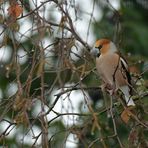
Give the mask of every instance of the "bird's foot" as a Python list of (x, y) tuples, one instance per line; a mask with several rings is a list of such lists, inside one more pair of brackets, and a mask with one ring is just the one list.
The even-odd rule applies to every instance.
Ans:
[(115, 95), (117, 90), (115, 86), (116, 85), (107, 84), (106, 86), (106, 90), (111, 96)]

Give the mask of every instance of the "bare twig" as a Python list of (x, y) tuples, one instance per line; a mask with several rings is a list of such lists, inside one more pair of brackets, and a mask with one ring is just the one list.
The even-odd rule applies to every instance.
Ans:
[(113, 96), (110, 96), (110, 112), (113, 124), (114, 134), (116, 137), (120, 146), (120, 148), (124, 148), (124, 145), (122, 144), (117, 132), (117, 129), (114, 117), (113, 112), (112, 108), (113, 110)]

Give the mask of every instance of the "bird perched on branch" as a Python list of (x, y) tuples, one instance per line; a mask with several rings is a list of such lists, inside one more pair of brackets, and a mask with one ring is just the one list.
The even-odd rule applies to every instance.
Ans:
[(135, 104), (131, 97), (131, 88), (132, 90), (131, 82), (131, 78), (128, 70), (128, 66), (127, 63), (124, 58), (119, 55), (118, 52), (116, 45), (111, 41), (107, 39), (99, 39), (101, 40), (97, 40), (94, 47), (91, 51), (92, 54), (95, 55), (96, 59), (96, 66), (98, 73), (100, 76), (103, 82), (102, 88), (105, 89), (112, 95), (119, 89), (121, 90), (125, 97), (125, 99), (127, 106), (135, 106)]

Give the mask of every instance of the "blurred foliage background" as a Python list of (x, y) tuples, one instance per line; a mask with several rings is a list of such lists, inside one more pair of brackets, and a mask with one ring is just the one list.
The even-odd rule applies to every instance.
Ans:
[[(91, 4), (92, 8), (90, 11), (82, 7), (83, 3), (75, 0), (49, 0), (40, 2), (36, 0), (31, 2), (27, 0), (0, 0), (0, 72), (0, 146), (5, 147), (29, 147), (80, 148), (112, 148), (126, 147), (133, 148), (144, 148), (148, 147), (148, 87), (148, 45), (147, 41), (148, 37), (148, 0), (96, 0), (85, 2)], [(131, 74), (135, 83), (136, 94), (132, 97), (135, 98), (136, 108), (132, 110), (132, 115), (125, 111), (125, 108), (121, 103), (122, 97), (120, 93), (113, 99), (113, 105), (110, 107), (110, 97), (106, 94), (102, 93), (100, 89), (100, 80), (96, 72), (94, 60), (89, 51), (97, 38), (108, 38), (114, 41), (119, 49), (128, 60)], [(87, 37), (83, 36), (84, 27)], [(124, 111), (126, 120), (121, 116)], [(78, 102), (76, 106), (73, 103)], [(84, 17), (85, 15), (89, 18)]]

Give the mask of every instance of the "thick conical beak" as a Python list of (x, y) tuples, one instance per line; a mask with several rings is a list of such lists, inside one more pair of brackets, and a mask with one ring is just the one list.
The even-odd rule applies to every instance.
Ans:
[(93, 50), (92, 48), (90, 52), (93, 56), (98, 57), (100, 56), (99, 50), (97, 48), (93, 48)]

